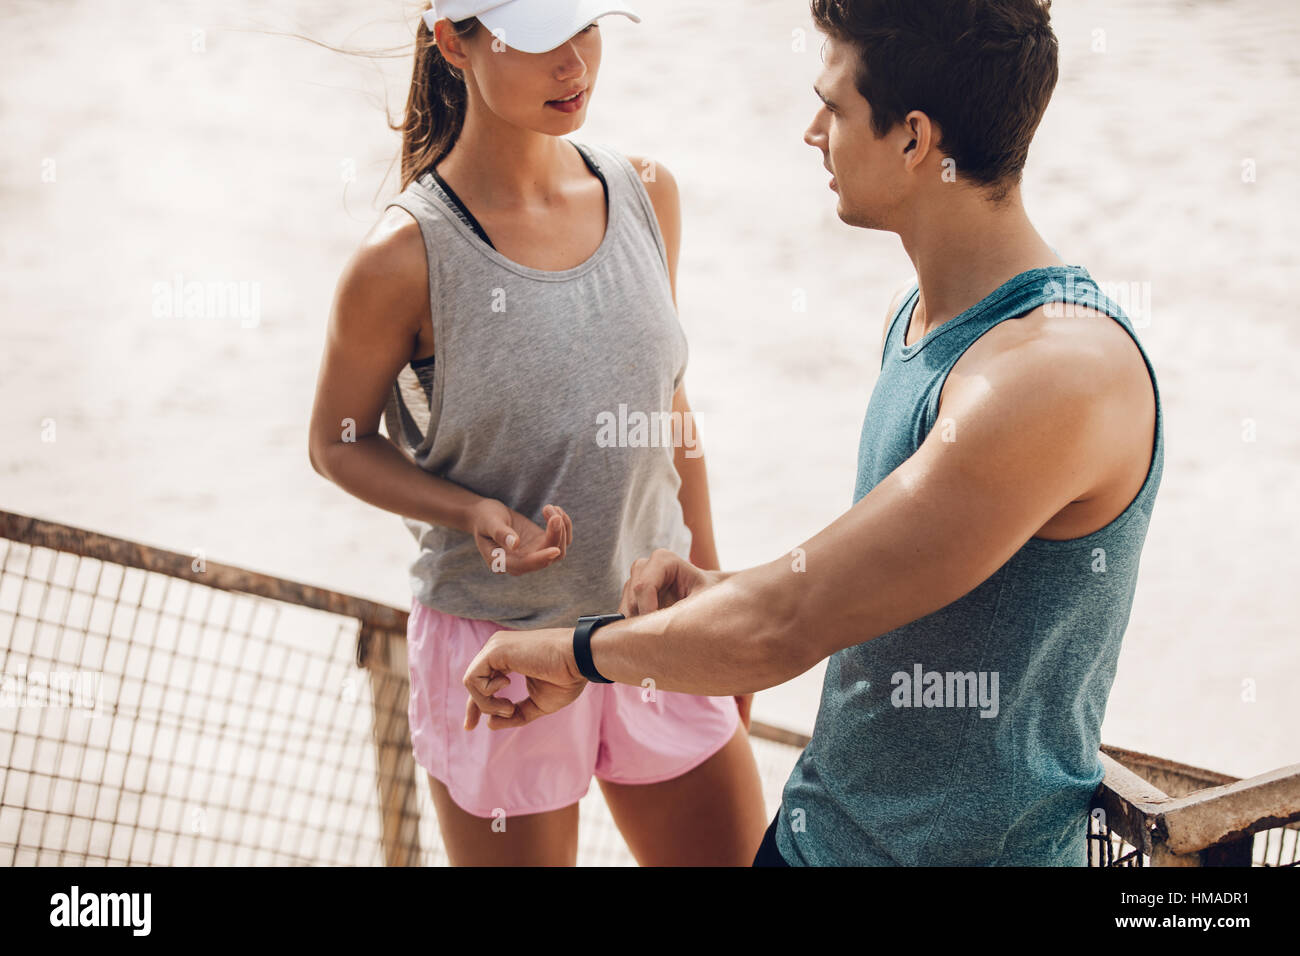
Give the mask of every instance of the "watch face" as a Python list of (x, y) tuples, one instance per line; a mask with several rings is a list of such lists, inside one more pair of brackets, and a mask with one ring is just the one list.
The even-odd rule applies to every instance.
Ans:
[(586, 623), (608, 623), (614, 621), (623, 619), (623, 615), (616, 613), (615, 614), (593, 615), (584, 616), (579, 618), (579, 624)]

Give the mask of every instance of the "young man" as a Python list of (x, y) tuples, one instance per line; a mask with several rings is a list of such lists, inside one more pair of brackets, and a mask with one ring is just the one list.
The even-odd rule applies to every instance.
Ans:
[[(846, 224), (898, 233), (917, 270), (917, 281), (886, 312), (882, 369), (863, 424), (854, 507), (794, 553), (740, 573), (707, 572), (664, 550), (636, 563), (624, 590), (621, 622), (584, 622), (578, 629), (496, 634), (466, 673), (469, 728), (485, 712), (493, 729), (517, 726), (560, 708), (599, 679), (709, 695), (738, 694), (778, 685), (830, 656), (812, 742), (799, 757), (756, 863), (831, 864), (1083, 865), (1087, 803), (1100, 779), (1100, 727), (1134, 593), (1139, 559), (1163, 465), (1162, 418), (1154, 374), (1126, 316), (1099, 291), (1084, 268), (1066, 265), (1031, 226), (1018, 189), (1027, 151), (1057, 80), (1057, 48), (1045, 3), (1027, 0), (812, 0), (813, 17), (828, 36), (817, 92), (823, 104), (805, 138), (821, 152)], [(492, 697), (512, 671), (529, 676), (532, 697), (516, 704)]]

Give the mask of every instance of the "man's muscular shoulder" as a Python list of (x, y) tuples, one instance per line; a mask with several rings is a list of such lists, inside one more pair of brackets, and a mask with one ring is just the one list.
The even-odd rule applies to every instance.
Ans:
[(1015, 372), (1084, 385), (1084, 391), (1102, 396), (1118, 397), (1127, 403), (1151, 391), (1149, 372), (1135, 341), (1116, 320), (1098, 311), (1065, 303), (1047, 303), (1016, 319), (1002, 322), (979, 338), (960, 359), (952, 374), (960, 375)]
[(1155, 411), (1154, 387), (1145, 362), (1133, 338), (1115, 319), (1094, 310), (1079, 307), (1054, 309), (1050, 305), (997, 325), (974, 343), (952, 369), (943, 390), (939, 412), (984, 392), (996, 403), (999, 391), (1010, 400), (1032, 402), (1060, 420), (1043, 424), (1069, 430), (1090, 451), (1097, 466), (1088, 497), (1109, 495), (1121, 506), (1132, 498), (1146, 473), (1152, 448)]

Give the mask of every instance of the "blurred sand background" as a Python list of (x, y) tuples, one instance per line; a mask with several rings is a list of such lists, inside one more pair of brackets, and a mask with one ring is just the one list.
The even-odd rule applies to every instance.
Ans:
[[(411, 56), (372, 62), (251, 30), (300, 31), (328, 43), (370, 49), (409, 44), (422, 3), (309, 0), (6, 0), (0, 18), (0, 507), (407, 606), (406, 567), (416, 547), (398, 518), (357, 501), (313, 473), (305, 433), (330, 302), (343, 264), (395, 191), (398, 138), (384, 123), (405, 104)], [(1294, 399), (1300, 337), (1295, 314), (1300, 80), (1300, 8), (1287, 0), (1057, 0), (1063, 76), (1030, 158), (1025, 197), (1042, 234), (1101, 281), (1150, 284), (1151, 316), (1141, 335), (1157, 366), (1167, 420), (1167, 464), (1104, 731), (1105, 741), (1242, 776), (1300, 761), (1300, 670), (1294, 597), (1300, 562), (1300, 413)], [(604, 69), (582, 138), (659, 159), (682, 183), (686, 225), (679, 294), (692, 354), (687, 381), (708, 453), (719, 547), (728, 569), (772, 559), (808, 538), (850, 506), (859, 429), (876, 372), (882, 315), (892, 292), (912, 275), (896, 237), (853, 230), (839, 223), (818, 154), (800, 140), (813, 111), (819, 45), (802, 0), (637, 0), (646, 22), (606, 21)], [(153, 287), (180, 274), (187, 280), (259, 283), (260, 322), (154, 318)], [(821, 668), (757, 698), (756, 717), (806, 731), (813, 727)], [(58, 440), (41, 441), (50, 418)]]

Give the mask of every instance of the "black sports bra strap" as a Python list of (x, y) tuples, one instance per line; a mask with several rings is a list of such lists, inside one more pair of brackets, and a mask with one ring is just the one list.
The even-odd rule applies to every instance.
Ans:
[[(484, 242), (491, 248), (496, 248), (481, 225), (468, 209), (460, 198), (439, 174), (435, 167), (429, 167), (429, 173), (448, 199), (464, 223)], [(608, 181), (596, 160), (582, 147), (576, 143), (572, 143), (588, 168), (601, 182), (607, 208), (610, 201)]]
[(496, 249), (483, 228), (454, 191), (438, 173), (435, 167), (430, 167), (429, 173), (446, 196), (464, 223), (481, 239), (490, 247)]

